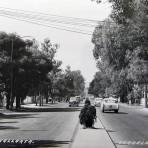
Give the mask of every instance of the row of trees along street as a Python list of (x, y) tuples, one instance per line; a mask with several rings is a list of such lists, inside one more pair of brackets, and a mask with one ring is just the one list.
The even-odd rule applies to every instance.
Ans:
[(73, 72), (69, 66), (64, 70), (61, 69), (62, 61), (56, 60), (55, 57), (57, 50), (59, 46), (56, 44), (52, 44), (49, 39), (45, 39), (43, 43), (39, 44), (35, 39), (31, 40), (24, 40), (18, 35), (12, 33), (8, 34), (4, 32), (0, 32), (0, 89), (1, 95), (0, 99), (2, 100), (5, 95), (6, 101), (6, 109), (12, 109), (16, 99), (16, 109), (20, 108), (26, 96), (30, 96), (34, 98), (34, 103), (37, 103), (37, 96), (40, 96), (40, 105), (43, 105), (43, 99), (45, 99), (48, 104), (48, 98), (51, 97), (53, 101), (56, 97), (60, 100), (67, 98), (68, 100), (69, 96), (81, 95), (84, 89), (84, 78), (79, 70), (74, 71)]
[[(127, 102), (130, 100), (135, 104), (135, 100), (139, 100), (142, 96), (144, 90), (144, 86), (148, 83), (148, 0), (108, 0), (112, 5), (112, 12), (108, 19), (104, 20), (104, 22), (100, 25), (96, 26), (92, 38), (92, 42), (94, 45), (93, 54), (97, 62), (97, 66), (99, 70), (95, 75), (94, 78), (90, 84), (89, 89), (89, 93), (96, 95), (94, 96), (114, 94), (120, 98), (121, 102)], [(101, 3), (101, 0), (99, 1), (97, 0), (98, 3)]]

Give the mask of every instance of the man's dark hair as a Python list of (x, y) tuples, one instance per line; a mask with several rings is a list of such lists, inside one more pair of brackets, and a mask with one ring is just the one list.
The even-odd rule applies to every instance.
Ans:
[(91, 105), (90, 100), (86, 99), (85, 101), (85, 105), (90, 105), (90, 103)]

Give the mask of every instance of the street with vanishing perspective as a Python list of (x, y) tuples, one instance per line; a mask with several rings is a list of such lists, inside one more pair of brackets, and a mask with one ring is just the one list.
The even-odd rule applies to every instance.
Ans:
[(0, 0), (0, 148), (102, 148), (148, 148), (148, 0), (41, 0)]

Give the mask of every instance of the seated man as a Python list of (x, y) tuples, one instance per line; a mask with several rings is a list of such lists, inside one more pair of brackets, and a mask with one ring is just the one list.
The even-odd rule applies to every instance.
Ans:
[(95, 107), (91, 105), (90, 101), (87, 99), (85, 102), (85, 104), (81, 111), (79, 116), (80, 122), (80, 124), (84, 126), (84, 128), (89, 128), (93, 127), (94, 123), (96, 119), (96, 108)]

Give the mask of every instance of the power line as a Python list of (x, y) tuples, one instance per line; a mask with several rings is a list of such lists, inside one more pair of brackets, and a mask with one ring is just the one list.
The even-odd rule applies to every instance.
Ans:
[(13, 11), (22, 12), (30, 14), (33, 14), (45, 16), (49, 16), (62, 18), (71, 19), (79, 21), (83, 21), (84, 22), (85, 21), (90, 22), (93, 23), (91, 22), (95, 23), (102, 22), (104, 21), (100, 21), (91, 19), (87, 19), (74, 17), (63, 16), (59, 15), (51, 14), (44, 13), (31, 11), (28, 11), (17, 9), (8, 8), (4, 7), (0, 7), (0, 9), (5, 10), (9, 10)]
[(0, 15), (1, 16), (9, 18), (16, 20), (22, 21), (34, 24), (38, 25), (52, 28), (60, 30), (68, 31), (76, 33), (84, 34), (85, 35), (92, 35), (92, 33), (90, 33), (78, 31), (73, 30), (69, 29), (62, 28), (58, 27), (45, 24), (34, 22), (30, 20), (26, 20), (22, 19), (18, 18), (20, 19), (9, 16), (1, 14)]
[(56, 18), (47, 18), (37, 15), (39, 16), (36, 16), (28, 14), (22, 13), (24, 14), (13, 12), (2, 10), (0, 10), (0, 13), (13, 16), (22, 17), (26, 17), (32, 19), (41, 20), (47, 22), (52, 22), (57, 23), (64, 24), (68, 25), (67, 24), (69, 25), (78, 26), (88, 27), (87, 28), (91, 27), (91, 28), (96, 26), (98, 24), (91, 24), (80, 22), (73, 21), (69, 20), (63, 20)]
[[(37, 16), (39, 16), (39, 15), (43, 17), (52, 17), (60, 19), (65, 19), (73, 21), (72, 20), (83, 22), (92, 23), (96, 24), (100, 23), (104, 23), (106, 21), (100, 21), (93, 19), (80, 18), (74, 17), (64, 16), (52, 14), (42, 13), (43, 12), (28, 11), (23, 10), (19, 9), (15, 9), (3, 7), (0, 7), (1, 10), (3, 10), (7, 11), (21, 13), (30, 14), (34, 15), (33, 14)], [(109, 23), (115, 23), (113, 22), (109, 21), (111, 22)]]
[(7, 17), (12, 18), (23, 21), (28, 21), (37, 23), (47, 25), (45, 26), (50, 26), (54, 25), (55, 28), (55, 26), (59, 28), (59, 27), (62, 28), (60, 27), (64, 28), (63, 27), (67, 29), (74, 30), (72, 29), (77, 29), (77, 31), (82, 32), (90, 32), (87, 30), (82, 30), (75, 28), (65, 26), (59, 25), (55, 24), (57, 25), (53, 24), (50, 25), (44, 22), (33, 19), (27, 18), (20, 18), (13, 16), (5, 14), (2, 14), (2, 15)]
[[(104, 25), (102, 24), (106, 22), (104, 21), (100, 21), (88, 19), (78, 18), (70, 17), (55, 15), (48, 14), (36, 12), (21, 10), (8, 8), (0, 7), (0, 14), (1, 16), (17, 20), (24, 21), (30, 23), (32, 23), (38, 25), (49, 27), (61, 30), (69, 31), (77, 33), (79, 33), (89, 35), (93, 35), (91, 34), (93, 33), (88, 30), (80, 30), (79, 28), (85, 27), (89, 28), (90, 26), (94, 31), (94, 27), (98, 26), (99, 24), (97, 23), (100, 23), (100, 25)], [(116, 23), (112, 22), (108, 22), (111, 24)], [(67, 26), (60, 25), (58, 24), (64, 24)], [(68, 25), (70, 26), (74, 26), (72, 27), (68, 27)], [(51, 26), (51, 23), (55, 23), (53, 24)], [(73, 28), (77, 26), (78, 28)], [(50, 25), (48, 24), (46, 23), (50, 23)]]

